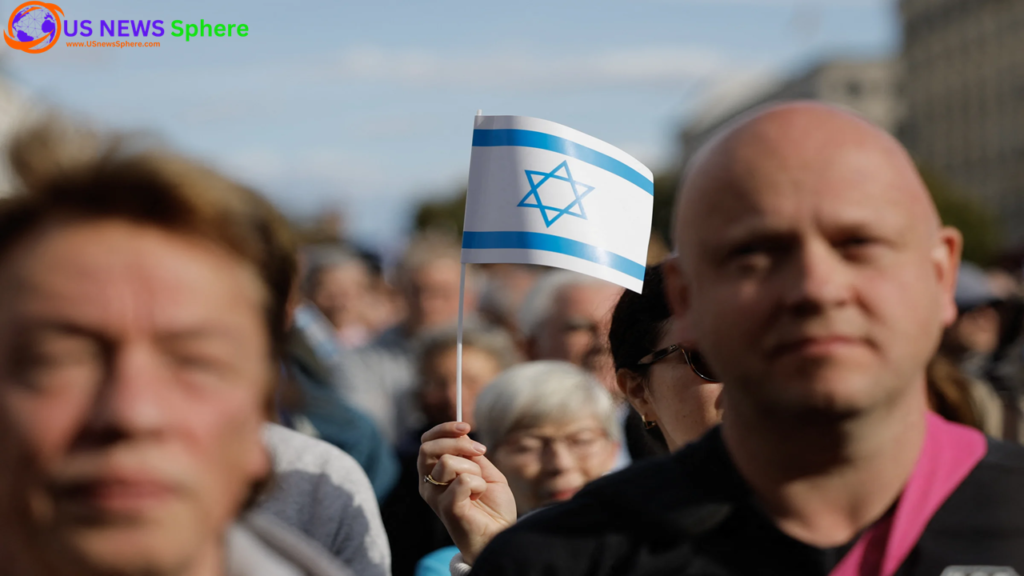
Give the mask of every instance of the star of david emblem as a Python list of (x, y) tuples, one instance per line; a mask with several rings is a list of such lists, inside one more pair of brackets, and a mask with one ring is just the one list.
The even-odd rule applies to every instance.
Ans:
[[(587, 216), (582, 200), (593, 191), (594, 187), (575, 180), (565, 160), (549, 172), (545, 172), (530, 170), (525, 170), (526, 177), (531, 189), (518, 203), (517, 207), (536, 208), (540, 211), (547, 228), (564, 216), (571, 216), (587, 220)], [(550, 189), (560, 182), (569, 186), (562, 185), (562, 194), (558, 195), (557, 191), (545, 192), (554, 205), (545, 204), (541, 197), (541, 187), (547, 184)], [(568, 200), (568, 204), (561, 208), (556, 205), (561, 203), (553, 200), (560, 196), (564, 200)], [(571, 190), (571, 198), (566, 192)]]

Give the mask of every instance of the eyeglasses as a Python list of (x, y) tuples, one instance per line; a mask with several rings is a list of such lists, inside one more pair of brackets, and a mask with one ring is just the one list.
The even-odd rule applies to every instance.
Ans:
[(650, 366), (680, 351), (691, 370), (699, 377), (704, 380), (711, 382), (721, 382), (716, 377), (705, 359), (698, 351), (694, 350), (688, 351), (679, 344), (674, 344), (651, 353), (637, 361), (637, 366)]
[(564, 436), (556, 437), (549, 437), (530, 434), (515, 435), (502, 445), (508, 449), (511, 456), (517, 459), (539, 459), (546, 450), (553, 449), (555, 445), (560, 444), (564, 446), (573, 457), (579, 460), (585, 459), (593, 455), (608, 440), (608, 436), (602, 431), (597, 429), (586, 429), (576, 431)]

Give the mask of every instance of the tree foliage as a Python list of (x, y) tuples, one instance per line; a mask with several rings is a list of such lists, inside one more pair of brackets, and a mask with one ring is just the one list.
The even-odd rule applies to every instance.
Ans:
[(453, 196), (445, 199), (427, 201), (420, 204), (415, 213), (414, 224), (415, 231), (420, 232), (431, 230), (454, 234), (458, 236), (462, 235), (465, 213), (465, 206), (467, 194), (466, 190), (462, 190)]
[(1002, 246), (1000, 229), (996, 219), (984, 206), (975, 201), (934, 170), (919, 165), (919, 171), (935, 203), (943, 223), (959, 229), (964, 238), (963, 259), (983, 265), (992, 264)]

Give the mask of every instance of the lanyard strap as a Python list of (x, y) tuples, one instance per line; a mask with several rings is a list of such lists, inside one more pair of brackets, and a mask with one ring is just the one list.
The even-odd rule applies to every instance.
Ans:
[(921, 453), (893, 513), (888, 514), (864, 533), (854, 546), (832, 571), (829, 576), (893, 576), (915, 546), (933, 516), (987, 453), (987, 439), (982, 433), (972, 428), (949, 422), (930, 411), (927, 416), (927, 430)]

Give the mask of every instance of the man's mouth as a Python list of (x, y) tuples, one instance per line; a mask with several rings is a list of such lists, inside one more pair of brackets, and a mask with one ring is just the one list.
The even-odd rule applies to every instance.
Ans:
[(774, 347), (771, 352), (777, 356), (783, 356), (793, 354), (805, 356), (826, 356), (855, 347), (860, 347), (864, 345), (864, 339), (842, 335), (826, 335), (794, 339)]
[(178, 492), (171, 484), (157, 479), (141, 477), (109, 477), (70, 483), (59, 487), (56, 491), (57, 500), (78, 508), (84, 508), (91, 511), (109, 514), (136, 514), (141, 513), (172, 498)]

